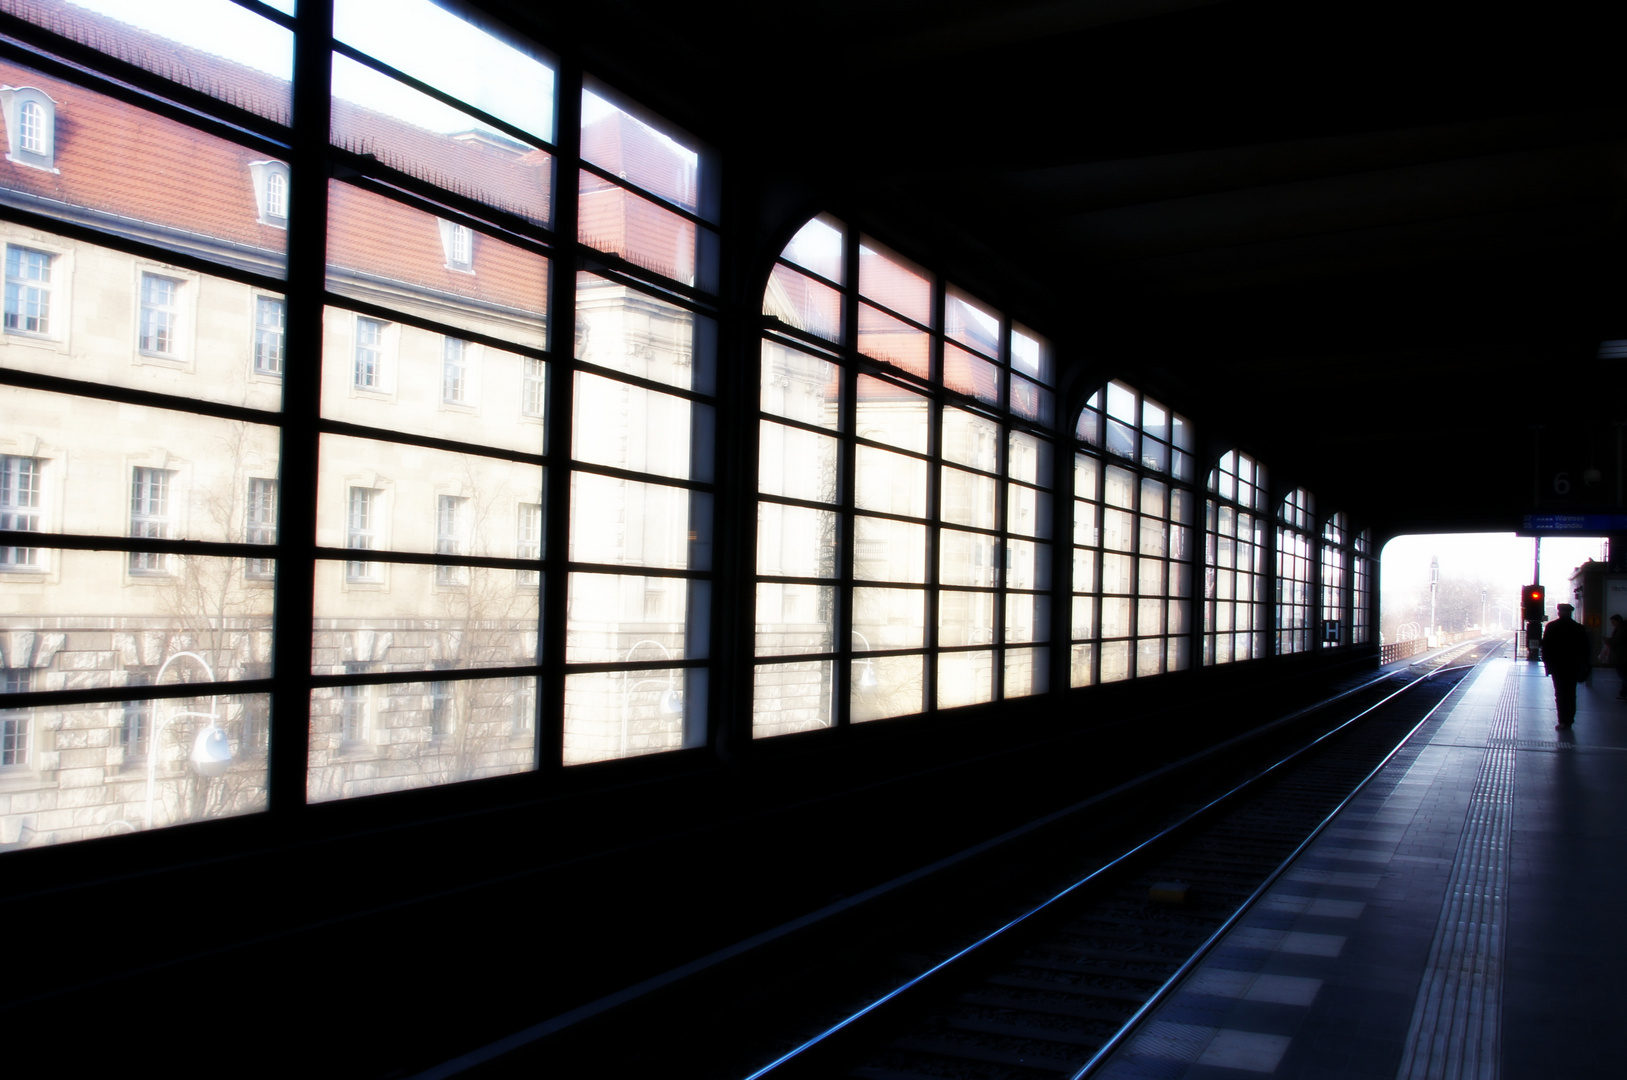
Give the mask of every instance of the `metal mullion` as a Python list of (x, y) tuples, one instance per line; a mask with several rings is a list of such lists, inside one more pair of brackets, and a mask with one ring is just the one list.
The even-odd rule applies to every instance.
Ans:
[(123, 553), (138, 552), (235, 558), (277, 558), (282, 545), (260, 545), (237, 541), (198, 541), (174, 538), (153, 538), (107, 535), (54, 533), (35, 531), (2, 530), (0, 534), (0, 546), (16, 546), (52, 550), (81, 550)]
[(573, 417), (576, 282), (581, 262), (575, 238), (578, 231), (578, 182), (562, 183), (560, 178), (573, 174), (579, 163), (582, 70), (577, 60), (561, 58), (556, 67), (556, 150), (551, 221), (560, 243), (550, 267), (546, 401), (547, 456), (552, 462), (546, 475), (543, 573), (538, 618), (537, 717), (535, 727), (534, 768), (547, 779), (563, 771), (564, 709), (566, 671), (564, 657), (568, 620), (567, 565), (571, 520), (570, 511), (572, 478), (577, 467), (571, 459)]
[[(615, 258), (578, 243), (581, 253), (578, 269), (595, 275), (615, 284), (632, 289), (695, 313), (714, 318), (718, 316), (721, 306), (717, 296), (666, 278), (654, 278), (630, 274), (615, 266), (598, 264), (605, 258)], [(639, 267), (647, 275), (655, 273)]]
[(804, 334), (775, 318), (774, 316), (761, 316), (762, 322), (760, 329), (762, 337), (788, 347), (816, 354), (816, 358), (839, 364), (845, 362), (848, 353), (837, 343), (810, 335), (804, 336), (789, 336), (786, 331), (796, 334)]
[(330, 147), (330, 175), (334, 179), (448, 220), (455, 218), (475, 231), (502, 241), (553, 244), (555, 240), (552, 229), (519, 213), (449, 189), (366, 156), (337, 147)]
[(577, 359), (573, 361), (573, 372), (592, 374), (612, 381), (679, 398), (696, 403), (716, 407), (717, 396), (641, 376)]
[(525, 570), (534, 568), (531, 560), (512, 557), (461, 555), (372, 548), (336, 548), (323, 546), (314, 548), (314, 558), (321, 562), (353, 562), (360, 561), (406, 565), (463, 566), (497, 569)]
[(843, 276), (854, 285), (850, 288), (840, 287), (843, 333), (842, 352), (838, 369), (841, 382), (838, 431), (838, 504), (840, 539), (837, 564), (836, 657), (833, 667), (833, 728), (847, 728), (852, 725), (853, 613), (855, 588), (854, 562), (857, 514), (855, 503), (858, 362), (857, 357), (857, 278), (859, 261), (857, 232), (850, 223), (843, 222)]
[[(556, 157), (564, 154), (565, 113), (563, 99), (567, 93), (564, 76), (566, 64), (562, 61), (555, 66), (556, 90), (556, 136), (561, 137), (552, 144), (534, 134), (489, 113), (428, 83), (422, 81), (338, 39), (333, 39), (333, 52), (372, 69), (470, 117), (487, 124), (525, 144), (554, 153)], [(571, 127), (579, 123), (579, 109), (571, 118)], [(533, 55), (532, 60), (542, 64), (540, 59)]]
[[(937, 711), (938, 685), (939, 622), (941, 615), (942, 571), (940, 557), (943, 527), (941, 499), (942, 469), (943, 377), (945, 336), (941, 330), (929, 335), (928, 379), (930, 424), (928, 435), (929, 468), (927, 502), (926, 624), (923, 628), (923, 689), (922, 713)], [(932, 315), (935, 326), (944, 327), (946, 283), (940, 275), (934, 275), (932, 281)]]
[(0, 12), (0, 32), (16, 41), (0, 40), (0, 56), (102, 95), (242, 145), (245, 135), (281, 151), (287, 145), (267, 132), (288, 130), (287, 125), (177, 83), (149, 70), (5, 12)]
[(913, 319), (873, 299), (867, 298), (860, 295), (861, 304), (875, 309), (898, 320), (911, 328), (929, 335), (936, 333), (932, 327), (924, 325)]
[(683, 218), (700, 227), (706, 228), (714, 233), (718, 231), (715, 224), (667, 199), (606, 170), (584, 158), (581, 162), (581, 171), (591, 174), (613, 185), (653, 203)]
[(347, 686), (398, 685), (417, 682), (451, 682), (474, 681), (523, 675), (534, 670), (534, 665), (519, 665), (510, 667), (444, 668), (422, 668), (403, 671), (346, 673), (311, 675), (310, 680), (314, 688), (327, 689)]
[(631, 566), (627, 564), (603, 564), (584, 561), (573, 560), (562, 563), (565, 573), (587, 573), (631, 577), (657, 577), (681, 580), (712, 580), (711, 572), (683, 568)]
[[(557, 254), (557, 234), (526, 222), (528, 229), (550, 235), (532, 236), (523, 230), (502, 228), (500, 233), (494, 233), (488, 228), (474, 228), (479, 225), (500, 228), (497, 222), (475, 215), (459, 207), (419, 193), (406, 187), (380, 181), (366, 172), (352, 170), (342, 165), (329, 168), (329, 176), (334, 180), (437, 218), (445, 218), (449, 212), (463, 215), (472, 223), (471, 229), (500, 242), (551, 259)], [(400, 174), (403, 180), (415, 187), (422, 186), (435, 193), (444, 190), (405, 174)], [(495, 208), (473, 200), (467, 200), (470, 205), (486, 208), (494, 213), (503, 213)], [(330, 148), (329, 153), (336, 157), (345, 152)], [(515, 221), (525, 221), (514, 214)]]
[[(178, 250), (133, 239), (86, 225), (8, 204), (0, 205), (0, 219), (55, 235), (156, 262), (161, 262), (202, 274), (251, 286), (269, 292), (284, 294), (289, 286), (286, 279), (266, 275)], [(94, 214), (98, 211), (72, 206), (72, 211)]]
[(717, 482), (698, 481), (685, 478), (670, 477), (578, 460), (570, 459), (567, 454), (560, 461), (570, 460), (571, 472), (580, 472), (640, 483), (650, 483), (714, 495), (719, 489)]
[(229, 0), (239, 6), (291, 30), (297, 29), (297, 19), (259, 0)]
[(323, 418), (315, 424), (320, 433), (357, 438), (402, 445), (407, 445), (531, 465), (546, 466), (549, 459), (543, 455), (409, 432)]
[(121, 404), (126, 404), (270, 426), (279, 425), (282, 413), (103, 383), (85, 382), (71, 378), (0, 367), (0, 384)]
[[(576, 269), (598, 274), (608, 269), (632, 283), (641, 284), (645, 289), (666, 291), (699, 307), (705, 306), (710, 301), (716, 303), (716, 294), (662, 275), (626, 258), (594, 248), (575, 238), (567, 243), (575, 253), (577, 262)], [(557, 235), (564, 236), (563, 229)], [(562, 240), (561, 247), (568, 245)]]
[(338, 292), (325, 292), (325, 306), (352, 313), (399, 323), (429, 332), (458, 337), (465, 341), (536, 359), (548, 360), (552, 358), (549, 351), (482, 332), (439, 322), (431, 318), (410, 313)]

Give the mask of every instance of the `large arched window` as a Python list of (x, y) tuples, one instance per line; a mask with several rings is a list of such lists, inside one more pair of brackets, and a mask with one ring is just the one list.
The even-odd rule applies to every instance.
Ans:
[(778, 259), (765, 291), (759, 428), (754, 735), (761, 737), (1008, 698), (1047, 690), (1053, 440), (1052, 362), (1046, 342), (987, 305), (823, 214), (802, 227)]
[(1190, 668), (1192, 565), (1195, 553), (1196, 497), (1187, 485), (1193, 480), (1192, 429), (1187, 420), (1117, 380), (1090, 397), (1076, 426), (1071, 686), (1082, 686)]
[(1365, 644), (1371, 641), (1371, 609), (1369, 596), (1371, 535), (1369, 530), (1363, 530), (1355, 535), (1352, 568), (1352, 608), (1350, 641), (1354, 644)]
[(1299, 487), (1289, 494), (1280, 505), (1276, 534), (1277, 588), (1276, 621), (1278, 655), (1305, 652), (1311, 648), (1313, 625), (1313, 585), (1314, 561), (1311, 530), (1314, 522), (1314, 500), (1310, 493)]
[(1321, 632), (1316, 636), (1321, 647), (1331, 647), (1350, 643), (1350, 613), (1352, 555), (1350, 543), (1352, 539), (1344, 512), (1328, 515), (1323, 524), (1321, 550)]
[(1204, 663), (1219, 664), (1267, 656), (1266, 626), (1270, 614), (1266, 565), (1266, 525), (1260, 513), (1266, 508), (1266, 468), (1246, 453), (1228, 451), (1209, 474), (1207, 483)]

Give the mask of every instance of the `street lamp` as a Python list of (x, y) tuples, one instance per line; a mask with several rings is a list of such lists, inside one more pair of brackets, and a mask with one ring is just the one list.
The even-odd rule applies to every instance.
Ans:
[[(629, 739), (631, 696), (641, 686), (649, 684), (664, 684), (667, 688), (661, 699), (658, 707), (661, 714), (668, 716), (681, 716), (684, 710), (682, 690), (677, 686), (675, 677), (669, 676), (663, 679), (641, 679), (628, 686), (628, 672), (623, 670), (623, 702), (621, 712), (621, 754), (626, 755)], [(654, 646), (662, 652), (664, 659), (670, 662), (673, 658), (670, 650), (659, 642), (652, 639), (643, 639), (633, 644), (623, 657), (623, 663), (628, 662), (635, 651), (645, 645)]]
[[(210, 712), (183, 710), (169, 713), (156, 723), (148, 738), (145, 820), (148, 830), (153, 827), (157, 752), (161, 734), (171, 721), (183, 717), (201, 718), (209, 722), (198, 731), (189, 759), (198, 776), (208, 779), (224, 775), (233, 760), (225, 731), (219, 726), (218, 695), (210, 695)], [(159, 684), (171, 663), (183, 657), (189, 658), (202, 667), (210, 683), (215, 683), (215, 676), (208, 662), (199, 653), (185, 651), (176, 653), (163, 662), (153, 680), (153, 686)]]
[[(857, 660), (855, 667), (859, 668), (858, 677), (858, 687), (862, 690), (874, 690), (879, 684), (879, 680), (874, 670), (873, 660), (868, 659)], [(865, 635), (856, 630), (849, 630), (852, 635), (859, 638), (863, 644), (866, 651), (870, 651), (872, 647)]]

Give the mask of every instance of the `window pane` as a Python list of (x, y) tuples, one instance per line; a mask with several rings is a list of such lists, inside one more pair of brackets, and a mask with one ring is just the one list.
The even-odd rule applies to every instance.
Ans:
[[(199, 0), (185, 7), (136, 3), (112, 5), (110, 19), (85, 9), (91, 7), (59, 2), (5, 5), (7, 12), (88, 46), (279, 123), (289, 123), (293, 51), (292, 32), (227, 0)], [(214, 78), (198, 78), (200, 72), (220, 72), (222, 57), (242, 57), (242, 66)], [(31, 76), (24, 85), (40, 87), (60, 102), (63, 97)]]
[[(131, 272), (142, 263), (109, 249), (43, 231), (12, 226), (7, 233), (22, 242), (5, 244), (5, 324), (0, 336), (0, 367), (79, 379), (96, 384), (136, 388), (201, 400), (273, 411), (282, 407), (281, 377), (266, 377), (256, 358), (259, 343), (280, 351), (280, 336), (264, 337), (260, 320), (261, 302), (281, 305), (282, 297), (218, 277), (179, 271), (150, 276), (173, 284), (166, 310), (169, 351), (160, 354), (141, 350), (138, 312), (152, 296), (141, 288), (148, 275)], [(74, 292), (72, 284), (89, 274), (96, 288)], [(97, 316), (103, 308), (125, 311), (123, 318)], [(199, 296), (206, 293), (210, 298), (207, 310), (198, 310)], [(8, 424), (25, 413), (7, 412)], [(73, 318), (77, 305), (83, 305), (83, 317)], [(13, 169), (14, 174), (35, 170)]]
[(635, 114), (592, 89), (583, 88), (581, 150), (583, 159), (657, 196), (687, 210), (711, 218), (712, 214), (703, 210), (700, 188), (703, 162), (699, 151), (686, 143), (692, 140), (675, 128), (647, 114)]
[(837, 439), (811, 431), (765, 421), (760, 424), (759, 459), (759, 489), (763, 493), (822, 502), (834, 502), (836, 498), (838, 449)]
[(930, 429), (930, 415), (928, 399), (886, 380), (860, 376), (857, 385), (857, 434), (861, 437), (921, 453), (926, 453)]
[(927, 483), (927, 461), (863, 445), (857, 447), (855, 506), (862, 509), (923, 518), (926, 513)]
[(412, 682), (315, 689), (311, 695), (308, 801), (323, 802), (528, 771), (533, 768), (535, 679), (515, 677)]
[(859, 351), (879, 361), (895, 366), (924, 378), (930, 376), (930, 338), (928, 334), (868, 304), (861, 303), (858, 308), (858, 345)]
[(946, 585), (979, 586), (996, 586), (1000, 580), (996, 560), (998, 542), (994, 537), (982, 534), (943, 529), (940, 534), (940, 581)]
[[(554, 140), (555, 74), (550, 63), (524, 49), (519, 38), (502, 38), (430, 0), (336, 0), (334, 7), (334, 33), (337, 38), (407, 74), (550, 142)], [(343, 95), (336, 76), (335, 93)]]
[(838, 284), (844, 284), (844, 241), (841, 223), (828, 215), (822, 214), (808, 221), (795, 235), (782, 253), (782, 258)]
[(870, 517), (861, 515), (855, 518), (854, 576), (862, 580), (920, 583), (925, 582), (926, 526)]
[(568, 559), (579, 562), (701, 570), (710, 569), (710, 497), (683, 489), (577, 472), (571, 478), (571, 515)]
[(1095, 500), (1099, 498), (1097, 490), (1101, 467), (1097, 459), (1083, 454), (1076, 454), (1075, 465), (1075, 494), (1077, 498)]
[(940, 512), (942, 520), (955, 524), (987, 529), (996, 528), (996, 480), (992, 477), (944, 466), (941, 471)]
[(1031, 536), (1047, 540), (1051, 534), (1051, 498), (1046, 494), (1019, 484), (1008, 484), (1007, 517), (1007, 529), (1015, 536)]
[(992, 405), (1000, 405), (1001, 371), (997, 365), (957, 346), (946, 344), (944, 348), (944, 385), (949, 389)]
[(758, 656), (831, 652), (834, 643), (835, 588), (828, 586), (787, 583), (758, 583), (757, 588), (755, 645)]
[(942, 415), (943, 440), (941, 452), (946, 460), (993, 473), (998, 467), (997, 451), (1001, 428), (995, 422), (964, 410), (945, 406)]
[[(276, 428), (141, 406), (99, 401), (15, 387), (0, 387), (0, 412), (7, 436), (40, 440), (37, 455), (26, 458), (38, 466), (36, 506), (28, 506), (34, 531), (205, 541), (242, 541), (242, 511), (249, 477), (275, 478), (278, 473), (279, 436)], [(73, 467), (77, 475), (94, 479), (101, 497), (67, 498), (67, 447), (74, 448)], [(156, 554), (142, 557), (164, 562), (176, 557)]]
[[(268, 695), (227, 695), (46, 706), (0, 710), (0, 759), (7, 765), (6, 800), (0, 804), (0, 836), (10, 843), (31, 834), (29, 846), (71, 842), (196, 821), (265, 811), (267, 764), (260, 720), (269, 710)], [(8, 669), (7, 686), (16, 691), (56, 689), (61, 677), (54, 664), (40, 668)], [(173, 685), (186, 660), (165, 669), (162, 684)], [(163, 662), (141, 666), (141, 678), (150, 682)], [(133, 674), (128, 669), (106, 674), (124, 679)], [(147, 783), (150, 762), (154, 781)]]
[(850, 683), (851, 687), (850, 716), (855, 723), (884, 718), (919, 713), (923, 708), (924, 661), (920, 654), (869, 658), (854, 660), (850, 667)]
[(917, 648), (924, 644), (926, 593), (920, 590), (858, 587), (853, 590), (853, 638), (850, 645), (854, 651)]
[(775, 265), (764, 294), (763, 313), (778, 319), (790, 327), (830, 341), (841, 341), (843, 329), (841, 293), (784, 265)]
[[(340, 435), (321, 436), (316, 543), (327, 547), (512, 557), (512, 526), (520, 504), (539, 504), (542, 499), (543, 471), (541, 466)], [(437, 544), (438, 499), (444, 497), (468, 500), (461, 511), (467, 543), (461, 551), (447, 552)], [(369, 521), (360, 524), (354, 516), (357, 503), (352, 491), (372, 491)], [(367, 532), (366, 543), (358, 541), (357, 529)]]
[(968, 592), (945, 590), (939, 595), (939, 646), (951, 646), (987, 644), (994, 642), (994, 594), (989, 592)]
[(547, 348), (546, 307), (550, 266), (547, 258), (480, 232), (473, 237), (470, 272), (447, 268), (441, 218), (335, 180), (329, 183), (328, 289), (357, 300), (380, 303), (455, 327), (542, 349)]
[(334, 54), (330, 138), (335, 146), (358, 153), (375, 155), (381, 164), (543, 226), (550, 224), (555, 161), (550, 154), (347, 57)]
[(1096, 681), (1095, 666), (1097, 645), (1091, 643), (1073, 645), (1070, 654), (1070, 686), (1075, 688), (1093, 685)]
[(950, 708), (991, 701), (993, 697), (994, 652), (989, 651), (942, 653), (938, 661), (938, 708)]
[(1011, 588), (1034, 589), (1048, 589), (1051, 583), (1050, 560), (1050, 545), (1012, 539), (1006, 542), (1008, 551), (1007, 568), (1007, 586)]
[(1011, 649), (1006, 652), (1004, 679), (1004, 698), (1012, 698), (1044, 693), (1048, 690), (1048, 652), (1043, 649)]
[(838, 527), (838, 516), (832, 512), (760, 501), (758, 509), (757, 572), (764, 575), (829, 578), (835, 576)]
[(1011, 338), (1011, 365), (1013, 369), (1049, 387), (1053, 384), (1054, 376), (1050, 344), (1045, 339), (1020, 326), (1013, 326)]
[(866, 237), (860, 245), (859, 291), (861, 295), (918, 323), (929, 326), (933, 324), (931, 309), (932, 275)]
[(584, 372), (575, 373), (572, 457), (580, 461), (631, 471), (684, 479), (711, 480), (704, 456), (692, 454), (691, 418), (693, 414), (699, 439), (709, 448), (712, 408), (685, 399)]
[[(340, 674), (349, 671), (408, 671), (434, 667), (453, 669), (526, 665), (536, 662), (539, 584), (510, 569), (463, 566), (450, 586), (440, 566), (321, 560), (315, 566), (313, 673)], [(357, 670), (345, 665), (365, 665)]]
[(834, 661), (823, 660), (780, 664), (764, 664), (756, 666), (753, 691), (753, 738), (761, 738), (831, 727), (834, 722)]
[(716, 289), (714, 259), (702, 258), (698, 245), (704, 240), (709, 241), (713, 234), (700, 230), (694, 223), (653, 200), (646, 199), (584, 170), (580, 175), (578, 240), (589, 247), (619, 256), (636, 265), (673, 280), (708, 292)]
[(706, 641), (690, 642), (686, 634), (691, 589), (706, 589), (706, 583), (671, 577), (649, 577), (614, 574), (570, 573), (568, 582), (567, 605), (566, 663), (654, 662), (704, 655)]
[(952, 287), (946, 293), (944, 333), (950, 338), (988, 357), (998, 359), (1001, 355), (999, 347), (1000, 325), (998, 317), (979, 303)]
[(1052, 393), (1022, 378), (1014, 376), (1010, 379), (1011, 389), (1010, 409), (1015, 415), (1047, 425), (1053, 421), (1054, 413), (1054, 399)]
[(1137, 417), (1135, 413), (1136, 395), (1131, 389), (1117, 382), (1110, 382), (1107, 387), (1107, 403), (1106, 410), (1109, 416), (1130, 425), (1135, 425)]
[(1050, 597), (1013, 593), (1006, 596), (1005, 625), (1005, 639), (1008, 643), (1042, 641), (1049, 639)]
[[(400, 323), (387, 323), (362, 317), (341, 308), (329, 307), (324, 312), (322, 415), (335, 420), (541, 455), (545, 433), (541, 412), (545, 403), (541, 382), (546, 377), (541, 360)], [(457, 400), (447, 402), (447, 357), (454, 356), (459, 369)], [(357, 385), (358, 368), (371, 369), (375, 389)]]
[(716, 324), (714, 320), (635, 289), (584, 272), (577, 275), (577, 319), (575, 353), (580, 360), (661, 383), (709, 394), (715, 391)]
[(704, 669), (665, 668), (571, 674), (565, 679), (564, 761), (566, 765), (630, 757), (704, 745), (707, 680)]
[(835, 364), (800, 351), (787, 348), (773, 341), (764, 341), (762, 352), (762, 382), (760, 404), (762, 411), (835, 430), (839, 425), (840, 380), (839, 370)]
[(1106, 479), (1104, 487), (1104, 498), (1109, 505), (1129, 509), (1134, 507), (1134, 499), (1137, 482), (1135, 474), (1125, 469), (1110, 465), (1106, 471)]
[(1092, 596), (1075, 596), (1072, 602), (1072, 619), (1071, 634), (1074, 639), (1092, 638), (1096, 636), (1096, 598)]
[[(1008, 460), (1008, 474), (1012, 479), (1047, 488), (1052, 485), (1052, 448), (1049, 442), (1021, 432), (1012, 432), (1009, 437)], [(1091, 497), (1077, 490), (1077, 497)]]

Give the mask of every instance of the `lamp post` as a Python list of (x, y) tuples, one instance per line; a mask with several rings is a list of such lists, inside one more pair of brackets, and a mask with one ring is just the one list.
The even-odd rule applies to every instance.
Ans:
[[(148, 737), (145, 818), (146, 829), (153, 827), (157, 750), (161, 734), (171, 721), (181, 717), (193, 717), (210, 721), (197, 732), (190, 758), (193, 768), (201, 778), (210, 778), (222, 775), (230, 766), (232, 758), (226, 732), (219, 726), (218, 695), (210, 695), (210, 712), (183, 710), (170, 713), (157, 722)], [(153, 685), (159, 685), (170, 664), (183, 657), (189, 658), (202, 667), (210, 683), (215, 683), (215, 675), (207, 661), (196, 652), (184, 651), (173, 654), (161, 665), (153, 680)]]
[[(670, 716), (681, 716), (683, 712), (683, 696), (672, 675), (662, 679), (641, 679), (628, 686), (628, 672), (623, 670), (623, 699), (621, 713), (620, 754), (626, 756), (630, 735), (631, 696), (642, 685), (664, 683), (668, 690), (663, 694), (659, 707), (661, 713)], [(633, 644), (624, 655), (623, 662), (628, 662), (635, 651), (645, 645), (654, 646), (662, 652), (664, 659), (670, 663), (673, 656), (667, 647), (652, 639), (643, 639)]]
[[(855, 665), (861, 669), (858, 678), (858, 687), (862, 690), (874, 690), (879, 684), (879, 680), (875, 673), (872, 659), (860, 659)], [(851, 635), (859, 638), (867, 652), (872, 650), (872, 646), (865, 635), (856, 630), (850, 630)]]

